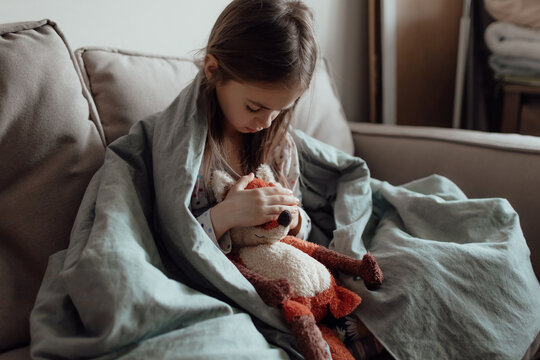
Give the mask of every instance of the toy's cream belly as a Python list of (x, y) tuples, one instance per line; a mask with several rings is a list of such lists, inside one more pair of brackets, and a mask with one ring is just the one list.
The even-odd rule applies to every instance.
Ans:
[(327, 268), (322, 264), (303, 252), (290, 245), (278, 241), (277, 243), (260, 245), (252, 247), (245, 247), (241, 249), (239, 254), (246, 266), (250, 269), (269, 279), (273, 279), (286, 278), (294, 287), (294, 297), (311, 297), (329, 288), (331, 283), (331, 276)]

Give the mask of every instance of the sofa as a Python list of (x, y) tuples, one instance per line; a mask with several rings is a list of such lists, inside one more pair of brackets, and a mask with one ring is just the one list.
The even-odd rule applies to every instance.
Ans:
[[(50, 255), (68, 246), (71, 228), (88, 182), (103, 161), (107, 145), (127, 132), (133, 123), (164, 108), (195, 75), (198, 70), (192, 59), (167, 57), (108, 48), (87, 47), (71, 51), (64, 35), (53, 21), (44, 20), (0, 25), (0, 201), (0, 282), (2, 286), (0, 302), (0, 359), (29, 359), (29, 316)], [(466, 130), (382, 125), (346, 120), (327, 69), (321, 61), (311, 87), (298, 106), (294, 126), (321, 140), (362, 158), (367, 162), (373, 177), (395, 184), (400, 184), (435, 173), (445, 176), (453, 181), (470, 197), (503, 197), (508, 199), (519, 215), (523, 231), (531, 252), (531, 259), (537, 278), (540, 273), (540, 196), (538, 184), (540, 177), (540, 138), (513, 134), (493, 134)], [(540, 358), (538, 337), (524, 358)]]

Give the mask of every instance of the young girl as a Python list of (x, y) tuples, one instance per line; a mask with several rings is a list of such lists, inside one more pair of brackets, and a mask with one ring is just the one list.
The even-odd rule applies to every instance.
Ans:
[[(309, 10), (301, 1), (280, 1), (236, 0), (229, 5), (218, 18), (212, 30), (206, 50), (198, 106), (205, 116), (209, 130), (206, 142), (203, 164), (194, 190), (190, 208), (210, 237), (226, 254), (232, 249), (228, 230), (235, 227), (252, 226), (267, 222), (275, 218), (284, 210), (289, 210), (293, 216), (290, 234), (306, 239), (310, 230), (309, 216), (299, 207), (301, 194), (298, 187), (299, 169), (296, 148), (288, 129), (295, 104), (309, 85), (315, 68), (318, 52)], [(219, 168), (227, 171), (237, 182), (224, 201), (216, 205), (216, 201), (208, 185), (212, 171)], [(253, 178), (253, 172), (262, 163), (270, 164), (282, 187), (243, 190)]]
[[(199, 102), (199, 109), (205, 115), (209, 130), (206, 142), (204, 158), (191, 199), (190, 209), (210, 238), (226, 253), (231, 252), (231, 241), (228, 230), (232, 228), (258, 225), (275, 219), (282, 211), (287, 210), (293, 215), (290, 234), (306, 240), (311, 230), (309, 215), (300, 207), (299, 172), (298, 156), (294, 141), (288, 131), (295, 104), (309, 85), (315, 68), (318, 54), (310, 11), (301, 1), (267, 0), (234, 0), (220, 15), (211, 32), (204, 60)], [(217, 204), (209, 185), (211, 173), (218, 168), (226, 171), (238, 181), (231, 189), (224, 201)], [(283, 186), (243, 190), (254, 177), (253, 172), (262, 163), (270, 164), (276, 177)], [(373, 349), (375, 340), (364, 327), (362, 346), (370, 348), (363, 353), (377, 354), (382, 348)], [(360, 321), (356, 319), (342, 319), (340, 324), (346, 321)]]

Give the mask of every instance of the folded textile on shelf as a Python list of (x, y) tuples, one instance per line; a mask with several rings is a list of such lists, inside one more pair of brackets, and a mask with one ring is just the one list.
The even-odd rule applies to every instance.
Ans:
[(521, 57), (540, 61), (540, 29), (534, 29), (518, 26), (511, 23), (497, 21), (490, 24), (485, 30), (484, 37), (486, 44), (493, 53), (498, 55), (505, 56)]
[(513, 23), (517, 25), (535, 28), (540, 28), (540, 1), (536, 0), (484, 0), (485, 8), (490, 15), (497, 20), (500, 21)]
[(496, 53), (489, 56), (489, 65), (494, 72), (498, 75), (515, 75), (523, 77), (540, 77), (540, 60), (535, 60), (521, 57), (497, 55)]

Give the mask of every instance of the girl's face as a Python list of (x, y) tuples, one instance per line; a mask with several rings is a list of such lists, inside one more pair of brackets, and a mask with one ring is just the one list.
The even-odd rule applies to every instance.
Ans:
[(216, 85), (216, 92), (218, 101), (225, 118), (225, 131), (231, 133), (252, 133), (260, 131), (269, 127), (274, 119), (279, 115), (281, 111), (287, 110), (293, 107), (303, 91), (299, 83), (295, 86), (290, 87), (286, 87), (281, 84), (260, 84), (242, 83), (230, 80), (222, 84)]

